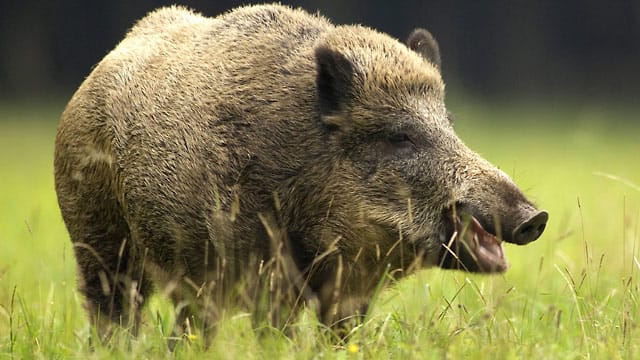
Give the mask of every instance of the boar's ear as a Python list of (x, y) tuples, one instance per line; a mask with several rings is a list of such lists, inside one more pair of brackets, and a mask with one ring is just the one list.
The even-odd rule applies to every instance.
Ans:
[(412, 31), (407, 40), (407, 46), (412, 50), (418, 53), (425, 59), (440, 69), (441, 65), (441, 58), (438, 44), (432, 34), (426, 30), (421, 28), (417, 28)]
[(354, 73), (354, 69), (353, 65), (345, 56), (338, 52), (323, 46), (319, 46), (315, 51), (315, 55), (317, 64), (317, 73), (316, 82), (319, 104), (321, 115), (325, 116), (333, 114), (343, 109), (345, 104), (352, 96), (352, 84)]

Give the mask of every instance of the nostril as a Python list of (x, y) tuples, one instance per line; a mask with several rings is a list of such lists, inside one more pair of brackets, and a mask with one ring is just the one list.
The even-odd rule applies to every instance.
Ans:
[(513, 234), (514, 242), (518, 244), (526, 244), (537, 239), (543, 232), (546, 226), (548, 218), (548, 213), (544, 211), (540, 211), (535, 215), (528, 220), (519, 225), (514, 231)]
[(546, 221), (545, 223), (539, 224), (538, 228), (537, 226), (537, 231), (540, 236), (544, 231), (546, 227)]
[(526, 235), (533, 231), (534, 229), (534, 227), (530, 225), (521, 229), (520, 234), (521, 235)]
[(531, 238), (534, 239), (530, 241), (532, 241), (538, 238), (543, 232), (546, 226), (546, 222), (541, 224), (535, 225), (530, 225), (526, 226), (521, 229), (519, 234), (521, 238)]

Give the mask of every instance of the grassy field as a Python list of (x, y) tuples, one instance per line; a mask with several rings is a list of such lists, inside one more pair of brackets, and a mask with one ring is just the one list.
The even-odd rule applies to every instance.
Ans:
[(531, 199), (551, 214), (544, 237), (526, 247), (507, 246), (506, 251), (512, 267), (505, 275), (489, 277), (429, 269), (401, 281), (381, 293), (363, 325), (355, 330), (347, 344), (339, 344), (306, 313), (298, 320), (294, 338), (275, 333), (257, 338), (246, 314), (228, 314), (210, 348), (204, 351), (199, 338), (169, 354), (165, 343), (173, 322), (172, 308), (166, 300), (155, 296), (144, 312), (144, 322), (140, 337), (117, 336), (113, 344), (92, 349), (87, 340), (91, 332), (76, 287), (74, 255), (58, 210), (53, 188), (52, 165), (53, 141), (61, 104), (34, 107), (27, 105), (0, 106), (0, 358), (196, 358), (206, 353), (208, 358), (245, 359), (274, 358), (361, 358), (433, 359), (482, 358), (631, 359), (640, 357), (640, 139), (639, 108), (623, 110), (593, 106), (543, 104), (518, 106), (502, 104), (461, 104), (450, 106), (456, 117), (456, 129), (468, 145), (511, 175)]

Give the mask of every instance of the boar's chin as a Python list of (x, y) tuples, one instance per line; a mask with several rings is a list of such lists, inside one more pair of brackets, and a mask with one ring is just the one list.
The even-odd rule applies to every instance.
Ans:
[(475, 217), (468, 215), (462, 218), (456, 215), (452, 222), (451, 230), (443, 243), (443, 247), (439, 263), (440, 267), (447, 269), (458, 269), (472, 272), (495, 273), (503, 272), (507, 270), (509, 266), (504, 255), (502, 244), (502, 240), (493, 234), (486, 231)]

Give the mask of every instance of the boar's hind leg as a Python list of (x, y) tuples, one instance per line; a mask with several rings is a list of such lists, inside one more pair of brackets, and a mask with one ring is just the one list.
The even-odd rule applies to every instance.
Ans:
[(124, 327), (131, 328), (132, 333), (136, 335), (140, 316), (140, 311), (145, 299), (150, 291), (150, 284), (144, 275), (143, 259), (132, 251), (131, 241), (126, 223), (121, 219), (116, 219), (112, 213), (96, 211), (91, 215), (85, 214), (86, 223), (79, 225), (80, 229), (73, 238), (80, 279), (80, 291), (86, 296), (86, 305), (93, 325), (97, 326), (100, 337), (104, 340), (110, 336), (111, 328), (114, 323)]
[(132, 244), (128, 225), (124, 219), (117, 200), (109, 191), (105, 191), (106, 186), (95, 178), (87, 177), (81, 181), (63, 176), (57, 176), (56, 182), (62, 214), (73, 242), (79, 272), (79, 289), (86, 298), (86, 305), (92, 324), (97, 327), (98, 333), (103, 342), (109, 338), (115, 324), (128, 328), (136, 335), (142, 305), (150, 290), (151, 286), (144, 273), (144, 255), (136, 253)]

